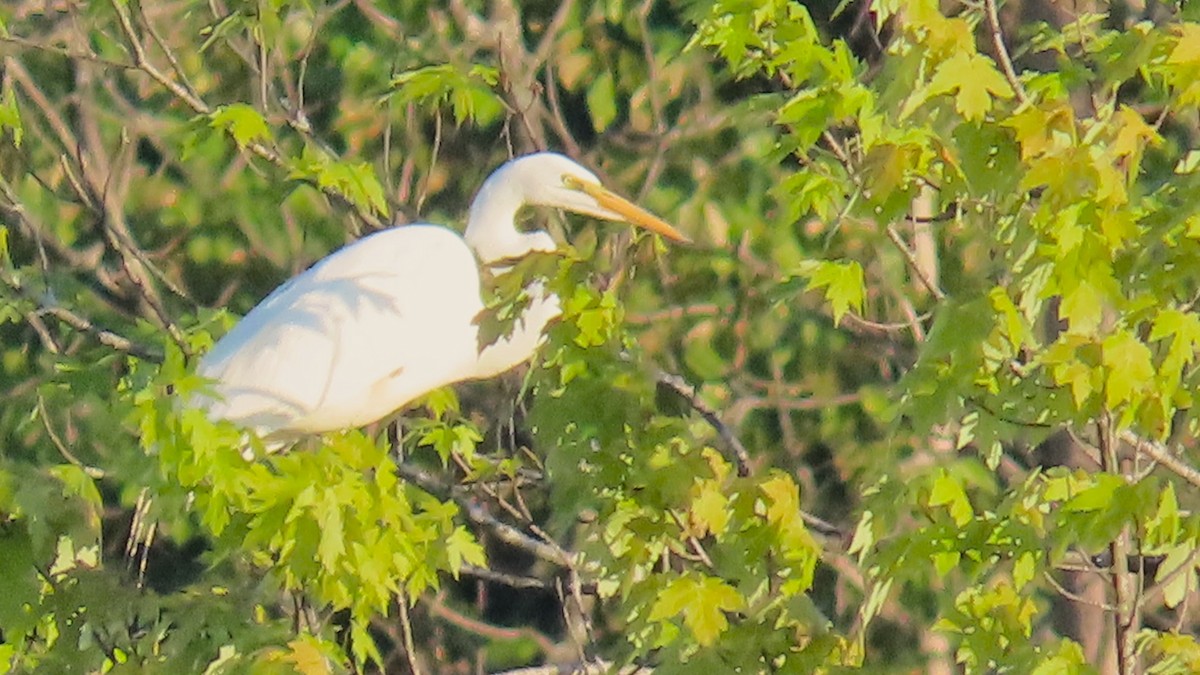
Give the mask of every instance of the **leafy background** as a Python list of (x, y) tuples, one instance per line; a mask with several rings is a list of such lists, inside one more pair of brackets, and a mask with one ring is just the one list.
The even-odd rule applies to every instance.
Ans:
[[(1195, 452), (1200, 225), (1196, 202), (1200, 23), (1188, 3), (892, 2), (564, 2), (109, 2), (10, 2), (0, 9), (0, 254), (0, 432), (0, 655), (9, 670), (169, 672), (500, 672), (524, 666), (610, 663), (660, 672), (795, 672), (858, 666), (873, 672), (1193, 672), (1200, 668), (1196, 615), (1200, 476)], [(379, 228), (420, 220), (459, 226), (476, 187), (506, 157), (547, 147), (565, 152), (693, 236), (695, 246), (669, 248), (621, 229), (539, 211), (528, 217), (573, 244), (558, 256), (533, 258), (515, 273), (544, 277), (566, 308), (532, 366), (495, 380), (437, 392), (388, 423), (326, 437), (251, 464), (240, 457), (241, 433), (176, 405), (203, 383), (189, 373), (196, 357), (274, 287), (346, 242)], [(520, 304), (520, 276), (496, 279), (492, 305), (501, 318)]]

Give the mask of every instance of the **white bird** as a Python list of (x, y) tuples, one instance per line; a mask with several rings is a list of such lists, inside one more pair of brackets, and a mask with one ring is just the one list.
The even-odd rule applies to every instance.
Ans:
[(539, 153), (513, 159), (496, 170), (484, 183), (471, 206), (465, 237), (438, 225), (420, 224), (401, 226), (374, 233), (335, 252), (273, 291), (226, 334), (200, 361), (196, 373), (212, 381), (212, 396), (199, 400), (212, 420), (227, 420), (253, 431), (272, 444), (286, 443), (306, 435), (362, 426), (386, 417), (427, 392), (460, 381), (495, 376), (530, 358), (540, 343), (544, 327), (560, 313), (557, 298), (537, 293), (510, 335), (480, 350), (477, 321), (482, 310), (480, 266), (521, 257), (531, 252), (556, 250), (555, 241), (544, 231), (520, 232), (515, 225), (516, 213), (525, 205), (551, 206), (608, 220), (624, 221), (681, 242), (688, 239), (669, 224), (603, 187), (594, 174), (561, 154)]

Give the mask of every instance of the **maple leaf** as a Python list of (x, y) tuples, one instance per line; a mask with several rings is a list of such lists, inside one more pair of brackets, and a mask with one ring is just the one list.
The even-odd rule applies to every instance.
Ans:
[(943, 470), (934, 481), (929, 500), (930, 506), (946, 506), (949, 513), (957, 526), (962, 526), (971, 521), (974, 516), (974, 511), (960, 481), (952, 477)]
[(864, 274), (861, 265), (855, 261), (844, 262), (828, 261), (807, 261), (801, 264), (798, 274), (810, 278), (805, 290), (814, 290), (824, 287), (826, 298), (832, 305), (835, 325), (839, 324), (842, 317), (852, 308), (857, 312), (861, 312), (865, 296)]
[(1200, 65), (1200, 24), (1192, 23), (1183, 23), (1178, 26), (1179, 39), (1167, 60), (1167, 64), (1194, 65)]
[(1154, 128), (1147, 124), (1141, 115), (1130, 107), (1122, 105), (1116, 114), (1119, 129), (1112, 145), (1113, 153), (1118, 156), (1128, 156), (1140, 153), (1146, 144), (1157, 145), (1161, 143), (1161, 137)]
[(728, 504), (728, 499), (720, 490), (720, 485), (717, 481), (710, 480), (699, 483), (694, 490), (695, 496), (690, 510), (691, 520), (700, 536), (710, 533), (714, 536), (719, 538), (725, 531), (731, 516)]
[(1123, 403), (1135, 400), (1135, 396), (1144, 391), (1150, 386), (1155, 373), (1151, 353), (1148, 347), (1127, 331), (1121, 331), (1106, 338), (1103, 343), (1103, 364), (1108, 370), (1107, 384), (1105, 394), (1107, 407), (1111, 408)]
[(959, 52), (942, 63), (930, 81), (929, 90), (930, 95), (956, 92), (955, 107), (964, 118), (970, 121), (980, 120), (992, 107), (992, 97), (1007, 99), (1013, 96), (1012, 88), (996, 68), (991, 60), (978, 54)]
[(702, 646), (710, 646), (729, 625), (725, 615), (725, 611), (737, 611), (745, 606), (745, 600), (736, 590), (718, 578), (687, 574), (672, 581), (658, 597), (650, 611), (649, 620), (660, 621), (682, 614), (685, 624)]

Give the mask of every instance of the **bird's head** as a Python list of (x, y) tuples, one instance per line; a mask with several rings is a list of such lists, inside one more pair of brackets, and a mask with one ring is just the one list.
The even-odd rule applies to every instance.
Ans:
[(550, 206), (606, 220), (630, 223), (679, 242), (688, 242), (688, 238), (668, 223), (604, 187), (593, 173), (569, 158), (556, 153), (542, 152), (516, 158), (499, 167), (484, 183), (471, 207), (465, 239), (483, 262), (491, 262), (519, 257), (531, 251), (551, 251), (556, 248), (554, 240), (543, 231), (521, 232), (515, 226), (515, 214), (524, 205)]
[(527, 203), (558, 208), (606, 220), (624, 222), (637, 226), (678, 242), (689, 242), (688, 237), (663, 220), (605, 187), (595, 174), (567, 157), (557, 153), (543, 152), (521, 157), (511, 161), (509, 165), (522, 189)]

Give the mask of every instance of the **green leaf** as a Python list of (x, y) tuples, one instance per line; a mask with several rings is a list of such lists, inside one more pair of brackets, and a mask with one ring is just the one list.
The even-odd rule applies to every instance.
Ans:
[(334, 190), (343, 196), (352, 204), (365, 211), (383, 214), (387, 213), (388, 207), (383, 187), (379, 181), (372, 166), (366, 162), (352, 163), (333, 158), (320, 151), (306, 147), (300, 158), (289, 163), (289, 178), (310, 180), (320, 187)]
[(809, 279), (806, 290), (825, 289), (825, 298), (832, 304), (835, 325), (840, 325), (840, 321), (850, 309), (861, 313), (865, 297), (865, 286), (863, 269), (857, 261), (807, 261), (799, 267), (798, 274)]
[(1025, 551), (1018, 556), (1013, 566), (1013, 582), (1017, 591), (1021, 590), (1035, 577), (1037, 570), (1037, 555), (1031, 551)]
[(1062, 638), (1056, 651), (1049, 654), (1047, 658), (1030, 671), (1032, 675), (1081, 675), (1094, 672), (1088, 662), (1080, 645), (1072, 640)]
[(686, 625), (701, 646), (712, 645), (729, 626), (724, 612), (741, 610), (745, 605), (745, 600), (734, 588), (717, 578), (688, 573), (674, 580), (659, 594), (652, 607), (648, 617), (649, 621), (662, 621), (682, 614)]
[(5, 626), (5, 641), (18, 642), (20, 637), (34, 628), (38, 619), (39, 581), (37, 574), (31, 541), (20, 522), (8, 524), (0, 530), (0, 597), (5, 598), (0, 604), (0, 624)]
[(929, 506), (946, 506), (949, 513), (955, 524), (961, 527), (971, 521), (974, 516), (974, 511), (960, 480), (952, 476), (943, 470), (936, 477), (930, 492)]
[(1193, 559), (1195, 554), (1194, 545), (1185, 544), (1173, 548), (1167, 551), (1166, 555), (1158, 570), (1156, 578), (1163, 582), (1163, 602), (1169, 608), (1178, 607), (1190, 593), (1194, 591), (1196, 586), (1196, 564)]
[(1063, 504), (1062, 510), (1068, 512), (1083, 512), (1094, 511), (1106, 508), (1112, 502), (1115, 492), (1126, 484), (1121, 477), (1106, 473), (1094, 475), (1094, 483), (1087, 487)]
[(335, 572), (338, 568), (338, 563), (345, 551), (345, 539), (343, 515), (341, 506), (331, 492), (327, 492), (315, 508), (316, 517), (321, 526), (318, 553), (319, 560), (326, 572)]
[(1105, 401), (1108, 408), (1112, 409), (1124, 403), (1137, 403), (1144, 392), (1152, 385), (1155, 372), (1151, 353), (1148, 347), (1127, 331), (1120, 331), (1106, 338), (1102, 343), (1103, 363), (1107, 370)]
[(989, 58), (976, 53), (968, 53), (964, 51), (955, 54), (940, 65), (929, 83), (930, 96), (946, 93), (956, 92), (955, 107), (964, 118), (970, 121), (981, 120), (993, 107), (992, 97), (1007, 99), (1013, 97), (1013, 90)]
[(1098, 329), (1103, 316), (1106, 299), (1104, 290), (1098, 286), (1090, 279), (1086, 278), (1080, 280), (1064, 293), (1059, 309), (1059, 314), (1068, 321), (1068, 329), (1074, 334), (1092, 334)]
[(691, 518), (696, 527), (699, 536), (710, 534), (719, 539), (725, 531), (732, 516), (729, 506), (729, 499), (722, 493), (720, 483), (714, 480), (698, 481), (693, 491), (694, 495), (690, 510)]
[(10, 85), (5, 87), (3, 97), (0, 101), (0, 132), (7, 129), (12, 135), (13, 145), (20, 149), (24, 135), (24, 129), (19, 107), (10, 83), (5, 83)]
[(767, 521), (773, 524), (784, 525), (794, 522), (799, 516), (801, 509), (798, 486), (791, 477), (776, 471), (773, 476), (759, 486), (763, 493), (769, 498), (770, 502), (767, 508)]
[(239, 147), (243, 148), (254, 142), (272, 142), (272, 132), (265, 119), (257, 110), (246, 104), (237, 103), (219, 107), (209, 114), (210, 124), (213, 128), (228, 132), (233, 138)]
[(593, 126), (597, 133), (603, 133), (614, 120), (617, 114), (615, 86), (612, 74), (606, 70), (597, 77), (588, 89), (586, 99)]
[(498, 83), (499, 74), (496, 69), (477, 64), (465, 72), (450, 64), (439, 64), (406, 71), (393, 78), (391, 84), (393, 91), (390, 95), (402, 102), (411, 102), (436, 108), (450, 104), (457, 125), (469, 120), (485, 126), (498, 118), (505, 110), (503, 103), (492, 87)]
[(446, 551), (450, 572), (456, 580), (464, 564), (470, 564), (478, 566), (486, 565), (486, 556), (483, 548), (467, 530), (461, 526), (456, 528), (445, 540)]

